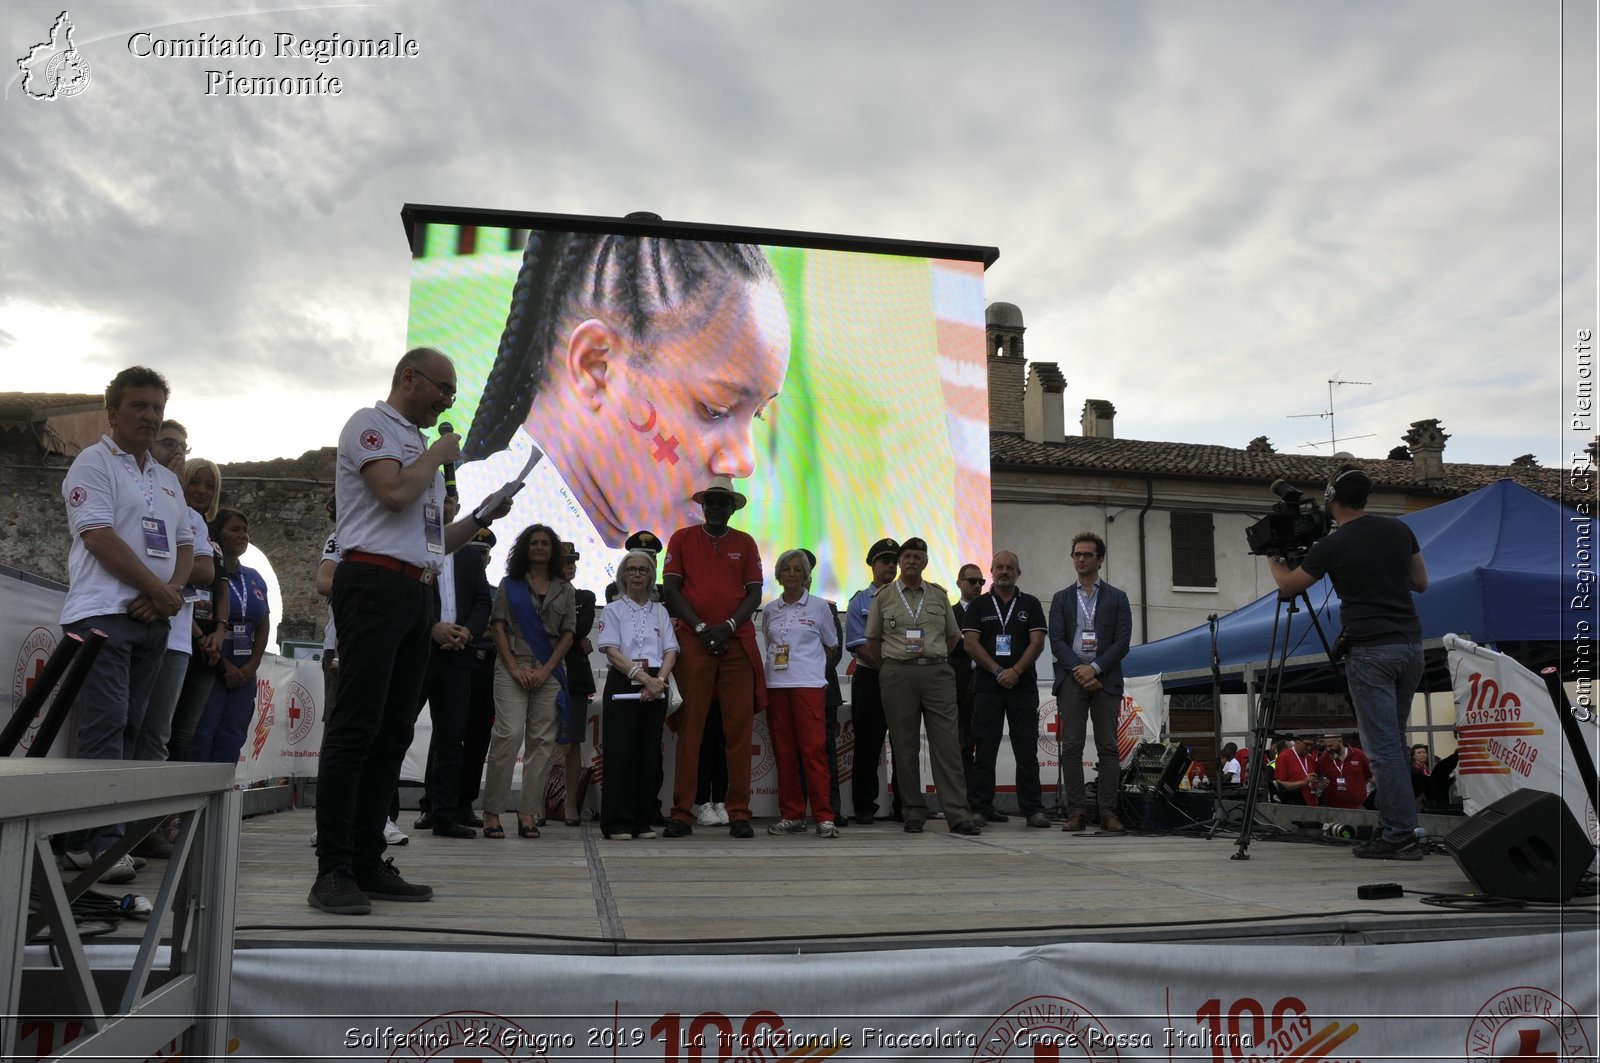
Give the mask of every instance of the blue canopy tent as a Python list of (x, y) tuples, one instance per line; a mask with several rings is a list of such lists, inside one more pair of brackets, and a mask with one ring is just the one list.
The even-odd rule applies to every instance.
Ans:
[[(1433, 645), (1448, 632), (1481, 644), (1544, 643), (1554, 648), (1573, 635), (1562, 627), (1574, 583), (1562, 545), (1576, 540), (1573, 521), (1588, 521), (1575, 511), (1508, 480), (1502, 480), (1468, 495), (1402, 517), (1417, 537), (1430, 572), (1430, 590), (1415, 597), (1426, 644)], [(1278, 598), (1275, 592), (1218, 619), (1218, 647), (1224, 692), (1244, 691), (1246, 671), (1262, 672), (1284, 650), (1286, 612), (1278, 617)], [(1167, 692), (1209, 692), (1212, 684), (1210, 627), (1203, 626), (1132, 649), (1123, 662), (1127, 676), (1161, 674)], [(1339, 687), (1317, 635), (1302, 606), (1289, 624), (1284, 689), (1325, 690)], [(1326, 577), (1306, 592), (1330, 644), (1340, 631), (1340, 602)], [(1430, 666), (1424, 689), (1449, 689), (1449, 682), (1441, 667)], [(1274, 639), (1274, 616), (1280, 625)]]

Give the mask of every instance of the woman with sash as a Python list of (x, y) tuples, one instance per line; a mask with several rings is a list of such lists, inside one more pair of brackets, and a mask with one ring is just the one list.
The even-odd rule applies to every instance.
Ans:
[(484, 837), (505, 838), (500, 818), (509, 797), (511, 778), (519, 751), (523, 756), (523, 772), (518, 814), (518, 835), (524, 838), (539, 838), (537, 820), (542, 814), (552, 752), (558, 743), (574, 741), (581, 721), (574, 721), (566, 689), (565, 656), (573, 641), (576, 624), (576, 601), (572, 585), (560, 577), (563, 569), (557, 534), (544, 524), (532, 524), (519, 535), (508, 558), (506, 578), (499, 585), (489, 620), (497, 655), (494, 683), (495, 719), (491, 736), (484, 801)]

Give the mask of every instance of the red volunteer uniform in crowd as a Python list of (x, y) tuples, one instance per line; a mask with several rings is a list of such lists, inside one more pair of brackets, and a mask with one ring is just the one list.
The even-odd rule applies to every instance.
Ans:
[(751, 617), (759, 603), (763, 580), (758, 549), (753, 537), (726, 525), (731, 514), (746, 504), (745, 496), (733, 490), (730, 479), (719, 476), (694, 497), (706, 513), (706, 523), (676, 530), (669, 539), (664, 566), (664, 591), (675, 620), (682, 654), (675, 672), (684, 701), (679, 716), (672, 817), (664, 833), (671, 838), (692, 832), (700, 744), (705, 722), (713, 697), (719, 703), (723, 720), (728, 777), (726, 804), (733, 837), (749, 837), (752, 720), (758, 704), (765, 708), (765, 685)]

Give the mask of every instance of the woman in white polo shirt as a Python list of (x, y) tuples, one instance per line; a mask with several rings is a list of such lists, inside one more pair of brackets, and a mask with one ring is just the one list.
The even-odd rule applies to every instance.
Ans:
[(766, 649), (764, 659), (768, 699), (768, 724), (779, 777), (780, 821), (768, 828), (771, 834), (804, 834), (807, 795), (820, 837), (838, 838), (829, 796), (825, 713), (827, 653), (839, 646), (832, 614), (826, 602), (808, 593), (812, 565), (805, 551), (794, 549), (780, 554), (774, 571), (783, 593), (762, 609), (761, 622)]
[(668, 703), (667, 682), (678, 655), (679, 647), (667, 609), (650, 596), (656, 580), (655, 553), (636, 548), (625, 555), (619, 569), (622, 595), (604, 607), (596, 628), (596, 645), (609, 661), (602, 705), (602, 740), (607, 769), (602, 791), (601, 828), (608, 840), (645, 839), (656, 837), (649, 821), (652, 812), (659, 807), (659, 797), (654, 787), (661, 756), (661, 733)]

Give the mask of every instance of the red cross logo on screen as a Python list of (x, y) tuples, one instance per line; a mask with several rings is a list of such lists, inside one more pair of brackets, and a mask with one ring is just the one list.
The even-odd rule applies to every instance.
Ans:
[(658, 462), (664, 461), (670, 464), (676, 464), (679, 458), (676, 452), (679, 442), (676, 436), (664, 438), (662, 434), (657, 433), (654, 438), (652, 457)]

